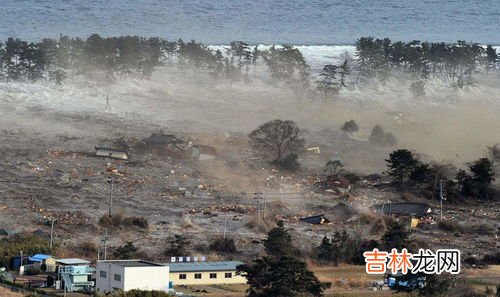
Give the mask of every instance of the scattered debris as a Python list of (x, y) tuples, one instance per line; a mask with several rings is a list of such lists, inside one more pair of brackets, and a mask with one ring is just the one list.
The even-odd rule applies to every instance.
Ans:
[(334, 195), (338, 195), (338, 196), (347, 194), (351, 188), (350, 181), (346, 178), (340, 175), (331, 175), (326, 177), (326, 179), (316, 182), (314, 185), (313, 191), (316, 193), (320, 193)]
[(308, 148), (307, 151), (311, 153), (318, 154), (322, 153), (321, 152), (319, 147), (310, 147), (312, 148)]
[(216, 151), (214, 147), (203, 145), (195, 145), (190, 148), (190, 153), (191, 157), (200, 160), (200, 161), (216, 159), (217, 155)]
[(128, 153), (124, 151), (114, 149), (110, 148), (100, 147), (95, 147), (96, 152), (96, 156), (103, 157), (113, 158), (115, 159), (128, 160), (129, 158)]

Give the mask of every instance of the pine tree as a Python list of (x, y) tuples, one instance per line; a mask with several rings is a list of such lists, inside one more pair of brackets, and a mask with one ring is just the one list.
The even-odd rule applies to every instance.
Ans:
[(328, 283), (321, 283), (314, 274), (314, 273), (308, 270), (306, 264), (293, 255), (295, 249), (292, 244), (290, 236), (281, 221), (277, 227), (272, 230), (268, 233), (268, 237), (264, 244), (268, 255), (255, 260), (249, 264), (244, 264), (237, 267), (237, 274), (245, 276), (249, 286), (247, 290), (247, 296), (254, 297), (263, 297), (272, 296), (276, 297), (315, 296), (323, 296), (323, 291), (331, 285)]
[(320, 74), (319, 75), (321, 79), (317, 82), (318, 86), (318, 90), (322, 92), (326, 100), (330, 96), (338, 94), (341, 84), (338, 82), (336, 77), (337, 73), (338, 66), (329, 64), (324, 66)]
[(282, 256), (290, 256), (296, 254), (297, 252), (293, 246), (291, 236), (288, 231), (284, 227), (283, 221), (279, 221), (276, 227), (269, 231), (268, 238), (264, 241), (264, 245), (266, 253), (271, 257), (278, 258)]
[(388, 174), (393, 177), (395, 182), (397, 182), (398, 186), (401, 187), (403, 186), (404, 178), (408, 176), (414, 169), (417, 164), (417, 160), (414, 157), (411, 151), (405, 149), (401, 149), (395, 151), (390, 154), (389, 159), (386, 159), (388, 170)]
[(407, 248), (409, 244), (409, 233), (405, 230), (405, 226), (397, 222), (393, 222), (389, 227), (382, 237), (382, 241), (385, 246), (386, 250), (390, 251), (393, 247), (399, 251), (403, 248)]
[(317, 253), (316, 256), (319, 261), (326, 262), (331, 262), (333, 259), (334, 248), (332, 243), (330, 239), (326, 236), (325, 237), (324, 236), (320, 245), (317, 249)]

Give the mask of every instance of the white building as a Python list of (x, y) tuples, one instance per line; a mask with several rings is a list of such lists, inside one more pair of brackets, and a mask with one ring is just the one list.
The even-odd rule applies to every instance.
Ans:
[(119, 289), (126, 291), (134, 289), (152, 291), (152, 290), (169, 292), (169, 267), (160, 264), (139, 260), (109, 260), (107, 261), (98, 261), (96, 269), (96, 288), (98, 293), (107, 293)]

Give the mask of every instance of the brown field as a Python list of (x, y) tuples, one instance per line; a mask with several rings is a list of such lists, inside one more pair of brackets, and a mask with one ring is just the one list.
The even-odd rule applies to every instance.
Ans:
[(492, 265), (486, 269), (482, 269), (466, 270), (466, 275), (467, 283), (475, 289), (479, 291), (483, 291), (487, 287), (494, 289), (496, 286), (500, 285), (500, 265)]
[(24, 295), (22, 294), (13, 292), (8, 289), (1, 287), (0, 288), (0, 296), (5, 297), (21, 297)]
[[(337, 267), (329, 266), (319, 266), (312, 263), (308, 263), (309, 269), (311, 269), (321, 281), (332, 283), (332, 287), (325, 292), (325, 297), (333, 297), (368, 296), (372, 297), (385, 296), (391, 296), (394, 291), (374, 291), (370, 288), (370, 284), (374, 281), (382, 280), (382, 276), (370, 275), (366, 275), (364, 266), (342, 265)], [(466, 284), (479, 292), (483, 292), (486, 287), (495, 288), (500, 282), (500, 265), (496, 265), (485, 269), (466, 269), (461, 277), (466, 278)], [(189, 286), (175, 289), (194, 296), (214, 296), (241, 297), (245, 296), (246, 285), (213, 285), (211, 286)], [(397, 296), (407, 296), (401, 293)]]

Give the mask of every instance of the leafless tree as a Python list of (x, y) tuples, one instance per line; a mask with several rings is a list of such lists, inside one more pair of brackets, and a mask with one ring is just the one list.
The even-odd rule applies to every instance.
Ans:
[(500, 143), (495, 144), (495, 145), (487, 147), (488, 155), (488, 156), (494, 163), (495, 169), (496, 167), (497, 175), (500, 171)]
[(251, 146), (260, 154), (265, 158), (274, 161), (279, 161), (286, 157), (287, 155), (300, 152), (304, 147), (304, 139), (301, 138), (301, 131), (294, 121), (285, 120), (285, 121), (277, 119), (265, 123), (260, 126), (249, 134), (250, 142)]

